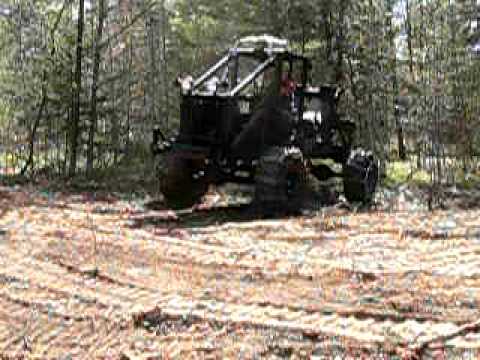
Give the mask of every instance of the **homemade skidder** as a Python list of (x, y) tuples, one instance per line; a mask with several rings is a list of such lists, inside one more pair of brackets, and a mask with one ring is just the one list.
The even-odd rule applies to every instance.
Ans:
[[(321, 181), (340, 176), (343, 180), (344, 195), (349, 202), (370, 203), (374, 194), (378, 177), (378, 165), (371, 152), (351, 148), (356, 124), (339, 119), (336, 109), (341, 90), (334, 86), (311, 87), (307, 85), (311, 66), (309, 59), (289, 52), (287, 41), (266, 35), (257, 37), (247, 37), (240, 40), (213, 66), (198, 78), (186, 77), (178, 80), (182, 90), (181, 115), (178, 136), (167, 140), (158, 128), (154, 129), (152, 150), (156, 157), (161, 190), (167, 203), (174, 208), (190, 207), (200, 200), (207, 191), (210, 184), (232, 182), (255, 184), (255, 202), (266, 206), (285, 207), (300, 207), (304, 199), (307, 176), (309, 172)], [(342, 171), (335, 172), (331, 167), (318, 161), (320, 159), (330, 159), (342, 166)]]

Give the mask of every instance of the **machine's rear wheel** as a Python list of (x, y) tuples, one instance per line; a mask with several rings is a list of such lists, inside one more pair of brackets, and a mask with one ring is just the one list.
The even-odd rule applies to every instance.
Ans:
[(199, 176), (199, 171), (198, 160), (188, 158), (177, 152), (173, 152), (166, 155), (161, 164), (159, 164), (160, 190), (163, 195), (168, 206), (174, 209), (188, 208), (199, 202), (208, 189), (209, 184), (205, 176)]
[(304, 199), (307, 177), (307, 171), (303, 159), (302, 154), (299, 149), (276, 146), (270, 148), (260, 157), (255, 176), (255, 202), (265, 210), (270, 211), (298, 210), (301, 206)]
[(360, 202), (365, 204), (370, 203), (373, 199), (378, 179), (378, 165), (372, 154), (361, 149), (357, 149), (352, 151), (343, 170), (343, 181), (345, 198), (350, 202)]

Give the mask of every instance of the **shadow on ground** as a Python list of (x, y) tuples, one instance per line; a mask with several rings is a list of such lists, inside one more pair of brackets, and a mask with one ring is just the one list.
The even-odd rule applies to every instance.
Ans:
[(216, 226), (231, 222), (235, 223), (259, 220), (268, 220), (283, 219), (300, 215), (299, 211), (266, 211), (257, 207), (252, 204), (234, 204), (218, 206), (214, 206), (206, 208), (194, 208), (176, 211), (169, 210), (165, 208), (160, 210), (157, 203), (149, 203), (144, 205), (146, 209), (155, 210), (151, 213), (147, 211), (142, 215), (134, 217), (131, 222), (130, 227), (137, 228), (148, 226), (173, 226), (177, 228), (196, 228), (212, 226)]

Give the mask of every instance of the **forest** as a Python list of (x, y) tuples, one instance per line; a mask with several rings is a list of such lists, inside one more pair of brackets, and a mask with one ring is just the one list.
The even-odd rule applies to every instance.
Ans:
[(153, 126), (160, 126), (168, 135), (178, 127), (179, 117), (178, 89), (174, 86), (174, 79), (182, 73), (198, 75), (216, 60), (235, 40), (247, 35), (268, 34), (288, 39), (294, 50), (313, 59), (313, 81), (319, 84), (326, 83), (337, 84), (346, 90), (339, 106), (342, 117), (355, 121), (358, 127), (356, 142), (374, 151), (381, 160), (382, 172), (397, 161), (411, 160), (410, 174), (423, 170), (430, 183), (463, 181), (475, 175), (479, 142), (476, 130), (479, 118), (478, 93), (478, 4), (475, 0), (453, 1), (343, 1), (339, 3), (324, 1), (150, 1), (6, 1), (0, 10), (0, 68), (1, 84), (0, 125), (1, 137), (0, 168), (3, 175), (31, 175), (38, 173), (60, 176), (89, 175), (118, 167), (124, 163), (144, 163), (144, 174), (149, 174), (148, 146)]
[[(223, 358), (256, 359), (476, 359), (480, 354), (480, 42), (480, 0), (2, 0), (0, 8), (0, 359), (219, 359)], [(337, 197), (292, 213), (264, 214), (250, 207), (253, 189), (238, 184), (206, 187), (198, 203), (180, 210), (167, 206), (158, 185), (164, 180), (152, 148), (157, 130), (167, 139), (178, 134), (182, 115), (180, 78), (200, 76), (242, 38), (262, 35), (287, 40), (289, 50), (312, 61), (309, 82), (316, 86), (336, 86), (342, 93), (336, 105), (340, 121), (356, 124), (352, 144), (371, 151), (379, 163), (375, 197), (366, 206), (337, 196), (343, 189), (337, 180), (314, 183)], [(183, 182), (169, 186), (181, 194)]]

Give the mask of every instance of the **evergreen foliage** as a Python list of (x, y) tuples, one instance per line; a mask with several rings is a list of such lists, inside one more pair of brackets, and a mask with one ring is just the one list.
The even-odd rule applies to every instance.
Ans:
[[(443, 179), (450, 168), (461, 167), (467, 172), (474, 167), (480, 141), (477, 129), (479, 125), (479, 58), (473, 50), (479, 41), (478, 29), (479, 7), (477, 0), (346, 0), (339, 2), (312, 0), (254, 0), (250, 1), (204, 0), (53, 0), (7, 0), (0, 8), (0, 168), (3, 173), (34, 173), (43, 169), (57, 174), (92, 173), (97, 169), (113, 166), (132, 155), (146, 154), (152, 127), (159, 124), (169, 134), (178, 124), (178, 101), (173, 79), (184, 73), (197, 74), (214, 61), (237, 39), (245, 35), (266, 33), (287, 38), (295, 50), (313, 58), (313, 83), (336, 83), (347, 89), (339, 108), (343, 116), (355, 122), (359, 128), (357, 142), (374, 150), (385, 169), (388, 162), (414, 154), (419, 167), (429, 169), (435, 182)], [(80, 2), (84, 2), (84, 17), (80, 16)]]

